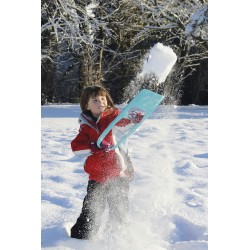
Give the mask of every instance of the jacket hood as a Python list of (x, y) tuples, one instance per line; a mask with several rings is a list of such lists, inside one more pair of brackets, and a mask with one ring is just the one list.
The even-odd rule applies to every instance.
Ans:
[(89, 126), (93, 128), (98, 131), (97, 125), (96, 123), (91, 116), (89, 116), (86, 114), (82, 113), (82, 115), (81, 113), (78, 119), (78, 123), (81, 125), (83, 125), (84, 124)]

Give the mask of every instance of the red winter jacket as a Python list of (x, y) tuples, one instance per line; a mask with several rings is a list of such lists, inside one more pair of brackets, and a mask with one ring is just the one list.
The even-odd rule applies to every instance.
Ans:
[[(118, 109), (114, 108), (110, 108), (101, 114), (96, 122), (89, 116), (85, 114), (81, 114), (79, 120), (80, 126), (79, 133), (71, 143), (71, 147), (74, 153), (77, 154), (92, 153), (92, 154), (88, 156), (85, 162), (84, 167), (85, 172), (89, 174), (89, 179), (99, 182), (104, 182), (115, 177), (120, 176), (126, 176), (126, 170), (127, 166), (125, 165), (121, 155), (119, 152), (119, 149), (112, 150), (105, 152), (101, 150), (96, 153), (93, 153), (90, 150), (90, 142), (97, 142), (100, 135), (106, 128), (115, 118), (120, 113)], [(109, 143), (110, 145), (114, 145), (114, 139), (111, 130), (105, 138), (105, 141)], [(125, 126), (132, 122), (127, 119), (123, 119), (115, 126)]]

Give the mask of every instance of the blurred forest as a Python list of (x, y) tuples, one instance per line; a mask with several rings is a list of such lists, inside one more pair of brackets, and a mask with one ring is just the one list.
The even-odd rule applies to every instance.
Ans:
[[(100, 84), (108, 88), (115, 103), (120, 104), (126, 102), (134, 96), (135, 92), (143, 88), (151, 88), (155, 91), (166, 96), (164, 104), (189, 105), (187, 104), (208, 105), (208, 0), (112, 0), (108, 1), (66, 0), (41, 0), (41, 69), (42, 77), (41, 81), (42, 105), (49, 103), (78, 103), (82, 88), (91, 85)], [(173, 49), (178, 58), (175, 65), (165, 81), (156, 87), (150, 83), (158, 79), (152, 74), (139, 79), (138, 74), (142, 69), (143, 61), (152, 47), (159, 42)]]

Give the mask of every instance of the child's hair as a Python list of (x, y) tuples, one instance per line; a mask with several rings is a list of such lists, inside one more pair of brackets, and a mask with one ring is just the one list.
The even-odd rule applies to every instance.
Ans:
[(107, 90), (103, 87), (102, 86), (94, 85), (95, 86), (91, 86), (84, 88), (81, 94), (80, 102), (80, 106), (83, 113), (88, 112), (86, 108), (87, 108), (88, 100), (89, 102), (90, 97), (105, 96), (107, 100), (107, 102), (108, 108), (113, 107), (114, 107), (114, 104), (112, 99), (110, 95)]

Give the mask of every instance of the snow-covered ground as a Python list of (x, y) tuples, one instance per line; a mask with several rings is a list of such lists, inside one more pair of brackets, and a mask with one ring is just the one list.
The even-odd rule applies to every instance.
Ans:
[(152, 117), (144, 122), (141, 126), (129, 139), (130, 156), (135, 168), (135, 177), (130, 186), (130, 222), (122, 235), (107, 235), (104, 229), (107, 212), (103, 216), (103, 224), (97, 237), (91, 241), (85, 241), (70, 238), (67, 232), (78, 216), (82, 206), (82, 201), (86, 193), (86, 188), (88, 177), (82, 170), (84, 159), (74, 156), (70, 147), (71, 140), (76, 136), (79, 126), (77, 120), (80, 113), (79, 105), (51, 105), (42, 107), (42, 153), (41, 182), (42, 214), (41, 231), (42, 249), (51, 249), (118, 250), (203, 250), (208, 248), (207, 198), (208, 190), (208, 106), (161, 106), (153, 113)]

